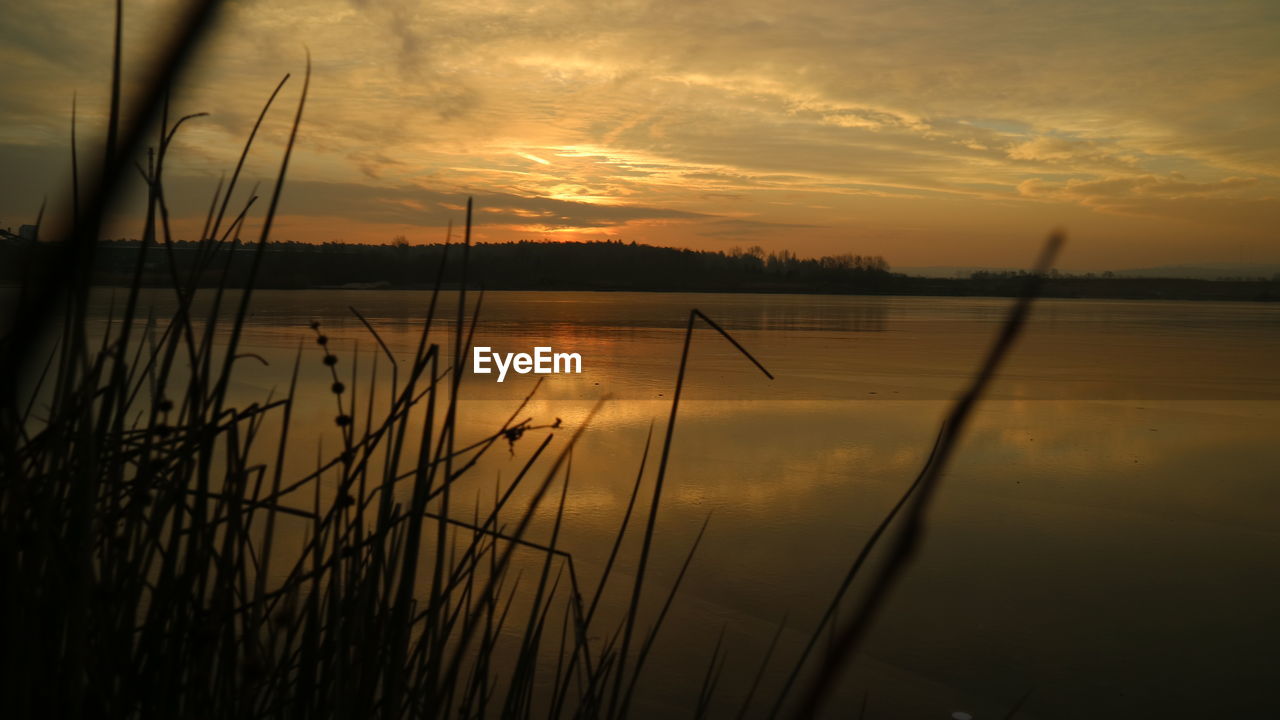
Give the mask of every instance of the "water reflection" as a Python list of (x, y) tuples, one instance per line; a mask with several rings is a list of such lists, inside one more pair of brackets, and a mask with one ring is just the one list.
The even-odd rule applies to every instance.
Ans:
[[(874, 717), (941, 717), (959, 706), (979, 717), (1002, 716), (1027, 689), (1036, 688), (1025, 718), (1260, 717), (1274, 705), (1266, 683), (1280, 602), (1275, 432), (1280, 416), (1280, 307), (1248, 304), (1042, 301), (1025, 337), (976, 417), (939, 493), (920, 559), (897, 590), (834, 707), (855, 705), (870, 687)], [(600, 395), (614, 394), (574, 454), (574, 479), (560, 541), (587, 582), (600, 571), (629, 495), (650, 423), (663, 427), (689, 307), (699, 307), (736, 335), (779, 379), (769, 383), (714, 333), (695, 340), (651, 569), (654, 588), (671, 583), (698, 528), (710, 513), (711, 526), (648, 671), (655, 693), (640, 700), (649, 715), (682, 706), (697, 693), (704, 661), (723, 626), (733, 659), (724, 674), (722, 696), (740, 698), (780, 618), (789, 616), (778, 657), (794, 657), (860, 543), (921, 465), (947, 401), (966, 380), (1008, 304), (1003, 300), (597, 293), (489, 293), (475, 342), (506, 352), (546, 345), (583, 354), (583, 375), (549, 377), (523, 414), (542, 424), (558, 418), (574, 428)], [(243, 349), (263, 356), (271, 366), (238, 375), (234, 399), (246, 403), (283, 388), (309, 321), (321, 321), (344, 370), (367, 380), (379, 365), (377, 399), (387, 395), (386, 360), (348, 306), (359, 307), (397, 357), (413, 351), (430, 294), (386, 291), (258, 292)], [(491, 433), (533, 385), (533, 377), (467, 376), (459, 432), (463, 442)], [(484, 459), (454, 495), (460, 517), (490, 508), (495, 483), (509, 482), (539, 438), (531, 436)], [(331, 399), (322, 391), (302, 401), (288, 460), (294, 476), (314, 467), (317, 446), (337, 447)], [(300, 384), (323, 389), (329, 381), (317, 354), (304, 356)], [(635, 570), (635, 546), (628, 545), (617, 568), (623, 579)], [(780, 681), (781, 661), (760, 687), (765, 698)], [(552, 520), (547, 510), (530, 532), (545, 538)], [(164, 307), (169, 296), (152, 292), (144, 301)], [(444, 298), (441, 317), (453, 315), (452, 298)]]

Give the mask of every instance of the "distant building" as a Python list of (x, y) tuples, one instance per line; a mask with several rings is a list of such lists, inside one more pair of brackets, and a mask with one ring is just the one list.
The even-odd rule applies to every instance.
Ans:
[(18, 236), (25, 241), (35, 242), (37, 239), (38, 226), (34, 225), (24, 224), (19, 227)]

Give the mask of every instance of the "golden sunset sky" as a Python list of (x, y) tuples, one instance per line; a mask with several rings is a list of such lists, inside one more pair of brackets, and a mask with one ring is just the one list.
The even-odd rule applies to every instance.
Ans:
[[(1066, 269), (1113, 269), (1173, 263), (1280, 263), (1280, 7), (1274, 0), (1205, 2), (791, 0), (787, 2), (412, 2), (408, 0), (229, 1), (186, 81), (175, 112), (209, 111), (182, 132), (170, 172), (173, 209), (191, 240), (219, 175), (229, 170), (258, 109), (282, 74), (292, 72), (239, 193), (270, 182), (301, 85), (306, 48), (314, 60), (311, 92), (275, 238), (280, 240), (385, 242), (399, 234), (416, 243), (439, 241), (469, 194), (477, 198), (477, 240), (606, 238), (707, 249), (754, 246), (803, 254), (882, 254), (893, 266), (1019, 266), (1027, 263), (1050, 228), (1065, 227), (1072, 237), (1062, 263)], [(111, 2), (15, 0), (0, 16), (0, 227), (30, 222), (44, 195), (55, 209), (67, 176), (71, 98), (77, 93), (85, 153), (107, 108)], [(176, 2), (126, 2), (126, 72), (137, 73), (175, 17)], [(129, 235), (135, 207), (122, 209), (119, 235)]]

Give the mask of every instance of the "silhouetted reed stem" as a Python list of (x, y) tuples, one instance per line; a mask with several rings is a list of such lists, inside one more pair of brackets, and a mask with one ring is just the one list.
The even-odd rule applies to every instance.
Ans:
[[(184, 269), (175, 254), (164, 173), (174, 138), (197, 113), (169, 122), (168, 91), (213, 13), (216, 1), (190, 3), (133, 109), (121, 103), (122, 2), (117, 0), (107, 138), (100, 167), (81, 175), (73, 99), (71, 217), (52, 265), (32, 274), (0, 350), (0, 628), (0, 695), (13, 717), (385, 718), (527, 717), (625, 718), (638, 694), (642, 673), (708, 528), (709, 514), (651, 617), (641, 612), (695, 325), (700, 319), (771, 379), (772, 375), (732, 335), (698, 309), (690, 311), (636, 569), (620, 621), (601, 629), (602, 608), (639, 498), (653, 439), (652, 424), (619, 527), (587, 601), (575, 557), (563, 547), (573, 452), (607, 399), (603, 397), (553, 451), (561, 421), (540, 424), (524, 415), (538, 384), (497, 429), (467, 439), (458, 435), (466, 359), (482, 315), (483, 287), (468, 307), (473, 205), (468, 198), (453, 328), (434, 325), (452, 239), (451, 223), (414, 352), (399, 358), (370, 319), (350, 308), (375, 341), (372, 369), (333, 349), (317, 321), (312, 326), (337, 414), (311, 469), (288, 468), (306, 389), (299, 372), (309, 357), (299, 345), (284, 396), (248, 401), (231, 389), (243, 361), (267, 361), (243, 347), (258, 276), (276, 218), (310, 85), (310, 59), (249, 265), (248, 282), (234, 301), (227, 297), (233, 261), (257, 200), (256, 187), (228, 222), (240, 175), (287, 74), (263, 104), (226, 183), (220, 180), (207, 207), (196, 259)], [(801, 713), (816, 710), (918, 541), (925, 506), (967, 416), (1024, 322), (1031, 291), (1019, 301), (979, 375), (945, 422), (926, 467), (864, 546), (778, 700), (775, 712), (869, 553), (900, 511), (901, 528), (866, 600), (837, 632)], [(90, 336), (92, 253), (106, 213), (156, 116), (159, 134), (140, 168), (147, 192), (140, 246), (124, 306), (110, 305), (102, 337)], [(546, 429), (506, 487), (495, 484), (491, 506), (482, 508), (474, 478), (488, 452)], [(143, 268), (155, 252), (163, 252), (175, 309), (165, 317), (142, 313)], [(722, 629), (690, 707), (695, 717), (710, 715), (730, 650)], [(745, 715), (783, 632), (780, 624), (738, 714)], [(205, 275), (217, 276), (207, 316), (197, 317), (195, 301)], [(56, 307), (61, 332), (51, 349), (36, 342)], [(477, 494), (469, 520), (457, 517), (461, 497)], [(542, 512), (551, 517), (548, 536), (532, 533)], [(554, 511), (542, 509), (556, 482), (562, 483)], [(45, 369), (27, 382), (37, 351)], [(535, 556), (527, 566), (514, 560), (517, 551)], [(385, 357), (391, 382), (378, 378)]]
[(700, 318), (726, 339), (769, 378), (774, 378), (754, 357), (728, 333), (699, 310), (691, 309), (688, 319), (671, 407), (642, 543), (639, 560), (622, 638), (622, 642), (609, 710), (609, 717), (626, 716), (626, 703), (618, 707), (619, 695), (625, 673), (630, 646), (640, 602), (646, 569), (654, 536), (658, 513), (683, 385), (688, 362), (688, 357), (695, 321)]
[[(854, 614), (836, 634), (811, 686), (800, 702), (795, 718), (815, 718), (823, 701), (830, 692), (839, 673), (852, 655), (894, 583), (914, 556), (924, 532), (924, 514), (967, 420), (973, 409), (1021, 332), (1043, 276), (1052, 265), (1063, 241), (1062, 235), (1055, 234), (1050, 237), (1025, 286), (1022, 295), (1016, 300), (982, 364), (967, 388), (959, 397), (943, 421), (934, 444), (922, 470), (862, 547), (846, 580), (828, 612), (832, 613), (849, 584), (899, 513), (905, 509), (898, 531), (892, 538), (887, 557), (869, 581), (869, 589)], [(806, 653), (814, 646), (812, 638)]]

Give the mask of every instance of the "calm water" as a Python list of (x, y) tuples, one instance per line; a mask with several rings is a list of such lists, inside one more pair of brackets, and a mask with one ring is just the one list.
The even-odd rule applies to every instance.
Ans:
[[(943, 718), (962, 710), (980, 718), (1001, 717), (1030, 689), (1021, 718), (1280, 717), (1275, 649), (1280, 639), (1280, 338), (1280, 305), (1044, 300), (1035, 309), (1031, 326), (971, 424), (930, 513), (926, 542), (846, 678), (832, 717), (852, 716), (867, 691), (869, 717)], [(583, 355), (583, 374), (548, 378), (523, 414), (540, 423), (559, 417), (573, 428), (598, 397), (613, 395), (575, 453), (562, 540), (588, 585), (602, 566), (631, 489), (648, 428), (664, 429), (688, 310), (697, 306), (736, 335), (778, 378), (770, 382), (711, 330), (697, 330), (661, 512), (649, 599), (658, 604), (702, 522), (711, 514), (709, 529), (646, 672), (645, 711), (692, 707), (715, 640), (723, 628), (729, 657), (717, 698), (735, 710), (778, 623), (787, 618), (777, 656), (757, 696), (771, 702), (783, 669), (790, 665), (865, 537), (921, 466), (947, 402), (967, 380), (1009, 304), (997, 299), (509, 292), (486, 294), (475, 343), (520, 352), (541, 344)], [(245, 347), (271, 364), (244, 368), (234, 393), (246, 402), (284, 390), (299, 342), (304, 344), (303, 382), (316, 390), (290, 459), (299, 473), (314, 466), (317, 442), (336, 448), (332, 400), (308, 323), (319, 319), (343, 358), (341, 369), (368, 378), (376, 345), (347, 306), (360, 308), (398, 356), (412, 353), (428, 293), (388, 291), (264, 291), (257, 293)], [(466, 376), (462, 429), (475, 438), (495, 429), (532, 387), (534, 376)], [(492, 496), (495, 478), (511, 479), (537, 440), (493, 452), (458, 497)], [(635, 568), (635, 546), (626, 547), (619, 571)], [(147, 300), (160, 308), (170, 301), (159, 292)], [(389, 379), (382, 357), (378, 383)]]

